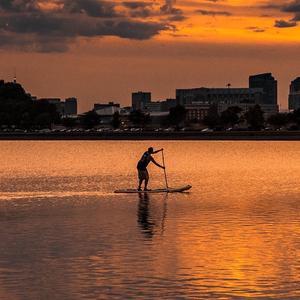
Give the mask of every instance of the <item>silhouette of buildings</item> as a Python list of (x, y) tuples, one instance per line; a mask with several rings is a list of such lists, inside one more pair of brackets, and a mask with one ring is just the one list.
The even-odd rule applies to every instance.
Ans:
[(188, 118), (193, 118), (199, 120), (203, 119), (208, 111), (207, 106), (216, 105), (219, 113), (220, 113), (232, 106), (239, 106), (243, 111), (247, 111), (251, 107), (258, 104), (266, 114), (268, 116), (276, 113), (280, 110), (277, 104), (277, 82), (270, 72), (265, 74), (254, 75), (249, 77), (249, 88), (231, 88), (231, 84), (227, 84), (228, 88), (205, 88), (205, 87), (189, 89), (176, 89), (176, 100), (177, 104), (185, 106)]
[(259, 88), (263, 90), (263, 94), (262, 101), (259, 103), (262, 104), (277, 105), (277, 80), (273, 77), (271, 73), (262, 73), (264, 74), (253, 75), (249, 77), (249, 87), (252, 88)]
[(77, 99), (75, 98), (68, 98), (63, 101), (59, 98), (41, 98), (37, 100), (40, 101), (45, 101), (49, 103), (50, 104), (54, 104), (56, 107), (57, 112), (59, 113), (61, 117), (77, 116)]
[(146, 106), (150, 103), (151, 103), (151, 94), (150, 92), (146, 92), (138, 91), (140, 92), (136, 92), (132, 93), (132, 109), (135, 110), (144, 110)]
[(296, 79), (292, 81), (290, 85), (289, 100), (289, 109), (291, 110), (295, 110), (300, 108), (300, 77), (297, 77)]

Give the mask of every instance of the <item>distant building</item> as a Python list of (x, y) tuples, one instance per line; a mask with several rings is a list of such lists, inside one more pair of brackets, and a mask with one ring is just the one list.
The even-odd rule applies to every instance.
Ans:
[(161, 112), (162, 104), (162, 102), (157, 101), (155, 102), (150, 102), (146, 103), (143, 109), (142, 110), (149, 112)]
[(221, 104), (238, 105), (242, 103), (256, 104), (260, 104), (262, 101), (263, 93), (263, 89), (249, 88), (203, 88), (185, 89), (176, 89), (176, 103), (184, 106), (197, 103), (210, 104), (210, 105), (214, 104), (218, 105)]
[(64, 110), (64, 114), (67, 116), (72, 116), (77, 115), (77, 99), (75, 98), (67, 98), (66, 100), (65, 98)]
[(290, 86), (289, 99), (289, 109), (291, 110), (295, 110), (300, 108), (300, 77), (297, 78), (291, 82)]
[(65, 114), (64, 113), (64, 105), (60, 98), (41, 98), (37, 100), (40, 101), (45, 101), (49, 103), (50, 104), (54, 104), (56, 107), (56, 111), (61, 115)]
[(207, 103), (196, 102), (193, 104), (188, 104), (185, 106), (186, 112), (186, 120), (189, 121), (197, 121), (195, 122), (203, 121), (205, 117), (206, 116), (208, 115), (211, 105)]
[(177, 104), (176, 99), (166, 99), (166, 100), (161, 102), (161, 111), (165, 112), (170, 110), (172, 108), (176, 106)]
[(139, 92), (132, 93), (132, 109), (135, 110), (144, 110), (148, 103), (149, 104), (151, 101), (151, 93), (149, 92), (143, 92), (139, 91)]
[(278, 101), (277, 100), (277, 80), (273, 77), (271, 73), (262, 73), (264, 74), (253, 75), (249, 77), (249, 88), (259, 88), (263, 90), (263, 96), (262, 100), (260, 104), (262, 104), (277, 105)]
[(93, 110), (100, 116), (113, 116), (115, 112), (120, 112), (120, 104), (114, 103), (115, 102), (110, 102), (106, 104), (94, 104), (94, 108)]
[(59, 98), (41, 98), (37, 100), (40, 101), (46, 101), (51, 104), (54, 104), (56, 107), (57, 112), (63, 117), (69, 116), (73, 116), (77, 115), (77, 99), (75, 98), (68, 98), (64, 101), (60, 101), (62, 100)]

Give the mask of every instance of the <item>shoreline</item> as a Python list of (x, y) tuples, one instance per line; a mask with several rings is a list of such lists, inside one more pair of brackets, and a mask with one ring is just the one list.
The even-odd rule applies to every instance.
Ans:
[(208, 133), (198, 132), (142, 132), (126, 133), (122, 132), (98, 133), (0, 133), (0, 141), (15, 140), (90, 140), (141, 140), (139, 141), (148, 140), (173, 140), (210, 141), (286, 141), (300, 141), (300, 131), (288, 131), (284, 132), (278, 131), (263, 132), (251, 131), (241, 131), (237, 132), (231, 131), (229, 132), (212, 132)]

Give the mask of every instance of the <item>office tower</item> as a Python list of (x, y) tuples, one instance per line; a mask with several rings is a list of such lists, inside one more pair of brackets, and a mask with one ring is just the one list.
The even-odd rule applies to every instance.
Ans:
[(249, 79), (249, 87), (252, 88), (259, 88), (263, 89), (263, 93), (264, 93), (262, 101), (261, 105), (262, 104), (277, 105), (277, 80), (273, 77), (271, 73), (265, 73), (263, 74), (259, 74), (250, 76)]

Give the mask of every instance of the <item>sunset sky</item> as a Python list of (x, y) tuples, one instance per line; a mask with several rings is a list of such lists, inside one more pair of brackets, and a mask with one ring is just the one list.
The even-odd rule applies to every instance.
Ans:
[(228, 82), (234, 87), (247, 87), (249, 74), (264, 72), (272, 72), (279, 82), (279, 100), (283, 110), (287, 105), (288, 86), (291, 80), (300, 75), (300, 0), (290, 1), (267, 1), (209, 0), (205, 1), (187, 0), (124, 1), (76, 0), (0, 0), (0, 77), (11, 81), (16, 67), (18, 82), (23, 84), (26, 90), (39, 97), (78, 97), (80, 111), (89, 110), (95, 102), (119, 101), (122, 105), (129, 105), (132, 91), (143, 90), (152, 92), (154, 100), (161, 100), (175, 96), (175, 88), (206, 87), (225, 87)]

